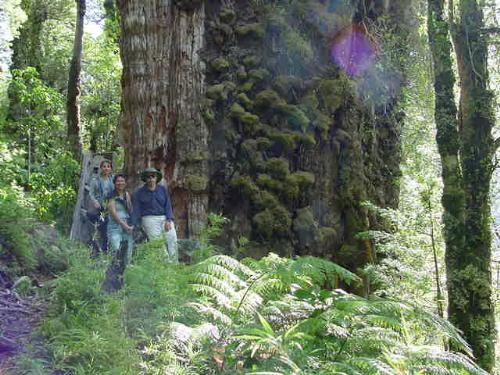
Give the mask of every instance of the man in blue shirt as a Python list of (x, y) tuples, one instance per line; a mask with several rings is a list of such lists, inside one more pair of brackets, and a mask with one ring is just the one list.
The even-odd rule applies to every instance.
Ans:
[(167, 251), (170, 262), (178, 263), (177, 238), (173, 220), (173, 214), (171, 200), (167, 188), (157, 183), (163, 178), (161, 172), (154, 168), (148, 168), (141, 173), (141, 178), (144, 182), (143, 186), (136, 190), (133, 196), (133, 200), (132, 223), (136, 226), (141, 222), (144, 230), (149, 240), (159, 239), (164, 235), (166, 242)]

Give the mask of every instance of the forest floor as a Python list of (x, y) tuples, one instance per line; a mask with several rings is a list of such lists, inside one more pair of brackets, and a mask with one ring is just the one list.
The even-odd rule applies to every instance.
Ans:
[(41, 346), (36, 337), (32, 334), (41, 321), (44, 311), (44, 307), (40, 300), (35, 296), (21, 296), (14, 290), (15, 286), (4, 278), (0, 278), (0, 375), (14, 373), (17, 369), (17, 357), (23, 354), (33, 354), (34, 348), (38, 351)]

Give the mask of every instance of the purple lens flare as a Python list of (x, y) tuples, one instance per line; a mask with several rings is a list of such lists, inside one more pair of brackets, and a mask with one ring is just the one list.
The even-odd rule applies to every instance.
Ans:
[(358, 76), (372, 66), (375, 60), (376, 54), (376, 49), (374, 44), (366, 36), (361, 27), (354, 25), (338, 33), (334, 40), (330, 51), (330, 55), (333, 62), (343, 69), (349, 76)]

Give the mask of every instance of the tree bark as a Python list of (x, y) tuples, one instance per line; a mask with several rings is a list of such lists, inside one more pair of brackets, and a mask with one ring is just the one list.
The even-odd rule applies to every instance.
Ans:
[(84, 20), (86, 9), (86, 0), (76, 0), (77, 8), (77, 16), (74, 41), (73, 53), (70, 65), (68, 80), (67, 101), (66, 105), (67, 113), (67, 137), (70, 149), (75, 158), (79, 160), (82, 150), (82, 146), (80, 138), (81, 134), (80, 107), (79, 103), (80, 89), (80, 84), (81, 62), (83, 46)]

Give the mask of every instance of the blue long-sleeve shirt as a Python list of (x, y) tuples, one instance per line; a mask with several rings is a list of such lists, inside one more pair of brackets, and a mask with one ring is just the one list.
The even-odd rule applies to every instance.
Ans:
[(171, 201), (167, 188), (161, 185), (157, 185), (154, 191), (149, 190), (145, 185), (136, 190), (133, 196), (133, 201), (132, 222), (134, 225), (138, 225), (140, 220), (143, 216), (154, 215), (158, 216), (164, 214), (167, 220), (173, 220), (173, 215)]

